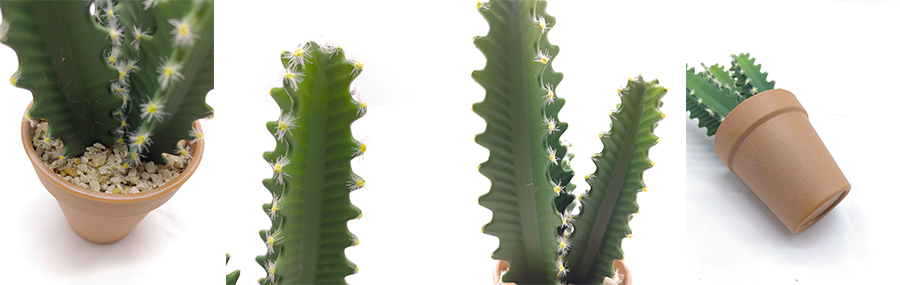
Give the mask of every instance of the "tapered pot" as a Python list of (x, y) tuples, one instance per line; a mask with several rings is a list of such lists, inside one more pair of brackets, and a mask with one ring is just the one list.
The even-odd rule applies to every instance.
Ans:
[[(504, 260), (500, 260), (495, 267), (493, 273), (493, 280), (495, 285), (516, 285), (516, 283), (508, 282), (502, 282), (501, 277), (503, 273), (507, 271), (509, 267), (509, 263)], [(622, 277), (621, 285), (631, 285), (631, 279), (632, 279), (630, 270), (627, 268), (622, 260), (615, 260), (613, 264), (615, 271), (619, 273)]]
[(800, 233), (818, 221), (834, 208), (850, 191), (851, 186), (809, 121), (806, 111), (791, 92), (781, 89), (764, 91), (749, 98), (736, 107), (721, 124), (715, 136), (714, 147), (715, 152), (731, 171), (739, 176), (792, 233)]
[[(115, 242), (127, 236), (148, 213), (157, 208), (170, 199), (195, 171), (200, 163), (204, 150), (204, 143), (202, 139), (190, 144), (192, 159), (182, 172), (173, 180), (157, 188), (134, 194), (115, 194), (92, 191), (75, 185), (63, 179), (46, 165), (35, 152), (31, 142), (35, 129), (26, 118), (22, 120), (22, 139), (25, 150), (40, 180), (45, 187), (57, 200), (72, 229), (83, 238), (91, 242), (103, 244)], [(194, 122), (194, 128), (201, 130), (199, 122)]]

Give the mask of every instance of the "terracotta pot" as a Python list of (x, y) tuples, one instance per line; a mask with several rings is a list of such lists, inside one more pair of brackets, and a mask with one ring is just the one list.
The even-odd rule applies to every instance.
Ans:
[[(191, 144), (193, 158), (180, 175), (173, 180), (157, 188), (134, 194), (116, 194), (97, 192), (82, 188), (64, 180), (50, 169), (37, 155), (32, 145), (34, 130), (27, 119), (23, 119), (22, 126), (22, 139), (25, 150), (40, 180), (47, 190), (56, 198), (72, 229), (83, 238), (91, 242), (103, 244), (115, 242), (127, 236), (148, 213), (157, 208), (170, 199), (181, 186), (196, 170), (201, 160), (204, 149), (204, 141), (200, 140)], [(201, 130), (199, 122), (194, 122), (194, 128)]]
[(715, 136), (714, 149), (717, 155), (731, 171), (739, 176), (793, 234), (800, 233), (821, 219), (847, 195), (851, 187), (848, 181), (809, 122), (807, 113), (792, 93), (782, 89), (764, 91), (740, 103), (722, 122)]
[[(502, 274), (508, 270), (509, 266), (508, 262), (504, 260), (500, 260), (495, 267), (493, 273), (493, 280), (495, 285), (516, 285), (516, 283), (508, 282), (502, 282), (501, 278)], [(630, 270), (627, 268), (622, 260), (615, 260), (613, 264), (614, 268), (618, 272), (623, 276), (621, 285), (631, 285), (631, 279), (632, 279)]]

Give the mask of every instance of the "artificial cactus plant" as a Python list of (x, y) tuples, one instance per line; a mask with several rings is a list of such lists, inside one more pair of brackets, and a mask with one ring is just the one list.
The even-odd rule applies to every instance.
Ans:
[[(600, 136), (604, 146), (602, 153), (591, 157), (597, 166), (597, 172), (586, 177), (591, 189), (574, 201), (574, 185), (570, 181), (574, 173), (568, 164), (572, 157), (559, 139), (568, 126), (556, 116), (566, 101), (556, 95), (556, 88), (563, 76), (552, 69), (552, 61), (560, 49), (547, 41), (547, 33), (555, 24), (555, 19), (546, 13), (546, 0), (495, 0), (488, 3), (478, 2), (477, 8), (491, 26), (487, 36), (474, 38), (475, 45), (485, 54), (487, 63), (484, 69), (473, 72), (472, 77), (487, 90), (484, 101), (474, 104), (473, 111), (486, 121), (486, 129), (474, 139), (490, 151), (489, 159), (479, 166), (479, 171), (491, 181), (491, 190), (479, 198), (479, 203), (492, 211), (492, 220), (482, 228), (484, 233), (498, 237), (501, 244), (491, 257), (510, 262), (502, 281), (523, 284), (594, 284), (602, 282), (605, 277), (613, 277), (613, 260), (622, 258), (621, 240), (631, 234), (627, 223), (637, 210), (636, 193), (643, 189), (642, 172), (653, 165), (647, 157), (649, 148), (659, 140), (652, 132), (659, 120), (664, 117), (659, 108), (666, 90), (655, 80), (647, 83), (639, 76), (620, 91), (622, 102), (616, 111), (611, 113), (612, 130)], [(572, 211), (579, 202), (581, 206), (579, 215), (572, 215)]]
[(126, 166), (137, 166), (144, 158), (160, 164), (168, 163), (163, 153), (182, 153), (177, 141), (195, 139), (199, 134), (191, 126), (195, 120), (213, 115), (213, 109), (205, 103), (207, 92), (213, 88), (213, 1), (155, 1), (99, 0), (93, 1), (0, 1), (3, 17), (0, 27), (0, 41), (14, 49), (18, 55), (19, 69), (10, 79), (12, 85), (30, 90), (34, 101), (27, 114), (28, 118), (46, 120), (49, 125), (48, 135), (62, 140), (64, 147), (62, 155), (68, 157), (81, 155), (87, 147), (99, 142), (107, 146), (126, 142), (130, 148)]
[(361, 217), (361, 211), (350, 202), (349, 193), (365, 186), (365, 181), (351, 170), (350, 160), (366, 152), (366, 145), (352, 138), (350, 125), (366, 113), (368, 106), (351, 98), (350, 84), (362, 71), (363, 63), (347, 59), (341, 47), (308, 42), (295, 50), (282, 52), (281, 59), (285, 70), (282, 87), (270, 89), (270, 94), (282, 111), (279, 119), (268, 123), (267, 127), (278, 143), (274, 151), (264, 153), (264, 157), (273, 168), (274, 176), (262, 182), (273, 196), (272, 202), (262, 206), (273, 222), (270, 229), (260, 231), (260, 236), (267, 246), (266, 254), (257, 257), (257, 261), (266, 271), (267, 276), (259, 280), (260, 284), (345, 284), (344, 278), (359, 269), (345, 257), (344, 250), (359, 243), (357, 237), (348, 231), (347, 221)]
[(751, 58), (749, 54), (744, 53), (739, 55), (731, 55), (732, 60), (731, 66), (728, 70), (717, 64), (710, 66), (702, 65), (705, 70), (698, 73), (693, 67), (686, 69), (686, 108), (690, 113), (690, 118), (698, 119), (700, 128), (707, 127), (707, 136), (715, 135), (721, 123), (730, 112), (739, 104), (752, 96), (767, 90), (774, 89), (775, 81), (767, 81), (768, 72), (761, 72), (761, 65), (755, 65), (755, 58)]

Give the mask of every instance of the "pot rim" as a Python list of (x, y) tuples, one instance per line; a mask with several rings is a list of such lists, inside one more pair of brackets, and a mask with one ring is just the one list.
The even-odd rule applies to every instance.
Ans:
[[(734, 173), (733, 164), (733, 159), (735, 154), (746, 137), (748, 136), (758, 127), (769, 120), (782, 114), (792, 112), (798, 112), (808, 117), (806, 110), (801, 105), (792, 92), (779, 88), (763, 91), (743, 101), (730, 112), (721, 123), (718, 131), (715, 136), (713, 144), (715, 153), (726, 165), (730, 171)], [(742, 130), (737, 137), (728, 135), (729, 132), (720, 132), (724, 129)], [(769, 106), (766, 108), (759, 107), (765, 102), (770, 102), (778, 104), (778, 108)]]
[[(31, 123), (27, 117), (23, 114), (22, 127), (22, 139), (25, 152), (37, 172), (46, 177), (49, 181), (63, 189), (69, 193), (82, 198), (108, 203), (136, 203), (156, 199), (164, 196), (178, 189), (196, 171), (202, 158), (205, 147), (205, 140), (201, 139), (191, 143), (193, 148), (191, 161), (176, 178), (159, 187), (139, 193), (127, 194), (116, 194), (93, 191), (73, 184), (65, 180), (48, 167), (35, 152), (32, 144)], [(198, 131), (203, 132), (198, 119), (192, 124)], [(26, 110), (26, 116), (31, 105)]]

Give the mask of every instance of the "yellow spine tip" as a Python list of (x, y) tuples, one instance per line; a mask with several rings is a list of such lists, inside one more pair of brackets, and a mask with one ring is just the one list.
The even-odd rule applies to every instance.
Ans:
[(642, 190), (643, 192), (647, 192), (648, 190), (648, 188), (647, 187), (643, 187)]
[(655, 162), (650, 162), (651, 167), (652, 166), (655, 166)]
[(666, 118), (666, 114), (664, 113), (662, 113), (661, 116), (662, 118)]

